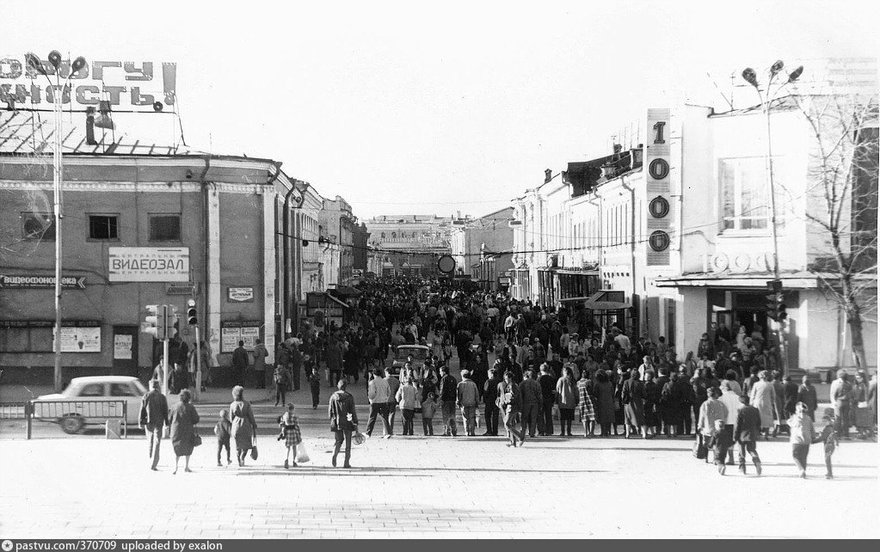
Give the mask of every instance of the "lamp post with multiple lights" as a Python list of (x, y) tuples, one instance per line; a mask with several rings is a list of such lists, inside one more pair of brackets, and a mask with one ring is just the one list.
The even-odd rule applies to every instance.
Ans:
[[(781, 60), (777, 60), (769, 69), (769, 76), (766, 86), (762, 92), (755, 70), (750, 67), (743, 70), (742, 76), (755, 90), (758, 95), (766, 123), (767, 151), (766, 157), (767, 171), (767, 178), (770, 200), (770, 224), (773, 252), (773, 283), (781, 291), (781, 281), (780, 277), (775, 184), (773, 169), (770, 110), (772, 102), (778, 99), (780, 91), (800, 77), (804, 70), (803, 66), (799, 66), (787, 75), (787, 79), (781, 82), (777, 80), (777, 76), (782, 72), (785, 63)], [(784, 374), (788, 372), (788, 358), (783, 337), (783, 320), (778, 320), (776, 326), (776, 332), (779, 358)], [(772, 88), (775, 80), (778, 84), (775, 89)], [(780, 311), (777, 304), (776, 312)]]
[(81, 56), (74, 59), (70, 66), (68, 75), (62, 84), (61, 70), (62, 60), (60, 52), (53, 50), (48, 54), (48, 60), (54, 69), (55, 83), (53, 84), (45, 67), (39, 57), (32, 53), (27, 53), (25, 57), (27, 65), (31, 70), (46, 77), (51, 90), (54, 110), (54, 127), (53, 175), (54, 193), (53, 206), (55, 230), (55, 316), (54, 339), (54, 388), (57, 393), (62, 391), (62, 363), (61, 342), (62, 312), (61, 308), (62, 288), (62, 190), (63, 183), (62, 133), (62, 106), (64, 94), (68, 88), (71, 77), (86, 65), (86, 60)]

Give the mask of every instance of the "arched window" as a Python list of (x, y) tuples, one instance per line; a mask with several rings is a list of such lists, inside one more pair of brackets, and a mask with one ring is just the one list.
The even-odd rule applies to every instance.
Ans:
[(396, 232), (392, 232), (391, 236), (393, 240), (397, 238)]
[(381, 235), (381, 239), (385, 239), (386, 237), (386, 236), (385, 232), (382, 232)]

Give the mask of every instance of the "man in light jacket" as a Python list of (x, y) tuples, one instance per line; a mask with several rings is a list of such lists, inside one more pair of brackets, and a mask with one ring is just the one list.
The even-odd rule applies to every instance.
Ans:
[(475, 383), (470, 379), (470, 373), (466, 370), (461, 372), (462, 377), (462, 381), (457, 384), (456, 391), (456, 405), (460, 408), (466, 430), (467, 436), (475, 436), (476, 422), (476, 411), (479, 401), (479, 389)]
[(383, 421), (384, 434), (384, 438), (389, 439), (392, 431), (390, 427), (389, 418), (388, 405), (390, 398), (390, 387), (387, 380), (382, 378), (380, 369), (377, 368), (373, 370), (373, 375), (368, 385), (368, 399), (370, 403), (370, 413), (366, 433), (369, 438), (371, 436), (376, 420), (377, 416), (381, 416)]
[[(724, 422), (724, 431), (728, 433), (730, 438), (730, 442), (735, 442), (734, 427), (736, 424), (739, 410), (744, 407), (740, 400), (740, 395), (733, 386), (731, 380), (724, 379), (720, 384), (721, 394), (720, 401), (726, 406), (726, 414)], [(734, 465), (733, 454), (733, 447), (728, 449), (728, 465)]]

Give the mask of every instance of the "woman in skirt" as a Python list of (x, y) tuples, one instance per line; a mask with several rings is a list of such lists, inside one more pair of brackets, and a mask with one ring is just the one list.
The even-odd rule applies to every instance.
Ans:
[(595, 429), (596, 414), (591, 395), (592, 389), (592, 383), (589, 378), (589, 374), (586, 369), (581, 372), (581, 377), (577, 384), (577, 388), (579, 397), (578, 409), (580, 414), (580, 419), (583, 425), (585, 433), (583, 437), (592, 437)]
[(297, 418), (294, 414), (294, 404), (287, 404), (287, 410), (281, 417), (279, 423), (282, 431), (277, 440), (283, 440), (286, 450), (284, 465), (285, 470), (289, 468), (289, 458), (292, 462), (293, 467), (297, 467), (296, 456), (297, 446), (302, 443), (301, 432)]

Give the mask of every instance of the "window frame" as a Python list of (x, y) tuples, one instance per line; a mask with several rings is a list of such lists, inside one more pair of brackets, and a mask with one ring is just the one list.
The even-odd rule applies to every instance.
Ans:
[[(86, 240), (88, 241), (97, 242), (120, 241), (119, 222), (120, 217), (119, 213), (86, 213), (88, 220), (88, 224)], [(92, 232), (92, 221), (93, 217), (102, 217), (115, 219), (115, 237), (99, 238), (93, 237)]]
[[(183, 234), (182, 213), (178, 212), (155, 212), (153, 213), (148, 213), (148, 223), (147, 228), (148, 234), (147, 238), (150, 243), (179, 243), (183, 241)], [(153, 220), (161, 217), (177, 217), (178, 221), (178, 235), (177, 239), (154, 239), (153, 234)]]
[[(56, 223), (54, 212), (36, 211), (20, 211), (20, 226), (22, 238), (28, 241), (40, 241), (44, 240), (54, 242), (56, 239), (57, 231), (55, 227)], [(48, 218), (50, 222), (49, 226), (45, 228), (44, 232), (39, 236), (27, 233), (25, 227), (26, 219), (39, 216)], [(51, 235), (47, 236), (48, 232), (51, 228)]]
[[(766, 210), (766, 216), (744, 216), (742, 212), (742, 193), (743, 189), (742, 166), (749, 162), (756, 162), (763, 165), (766, 172), (766, 156), (734, 156), (732, 157), (720, 157), (717, 161), (717, 168), (719, 223), (718, 234), (753, 236), (769, 236), (771, 232), (771, 222), (772, 214), (770, 210), (769, 189), (763, 190), (765, 197), (763, 202)], [(725, 163), (730, 163), (733, 167), (733, 216), (727, 217), (724, 212), (725, 206), (724, 202), (725, 198), (724, 169)], [(742, 228), (742, 220), (749, 220), (756, 225), (763, 219), (765, 226), (761, 228)], [(784, 228), (784, 218), (781, 212), (777, 212), (777, 230)], [(779, 166), (783, 160), (780, 156), (773, 156), (774, 165)], [(778, 177), (779, 171), (774, 169), (774, 176)], [(763, 187), (768, 187), (765, 176)], [(726, 226), (729, 218), (732, 227)]]

